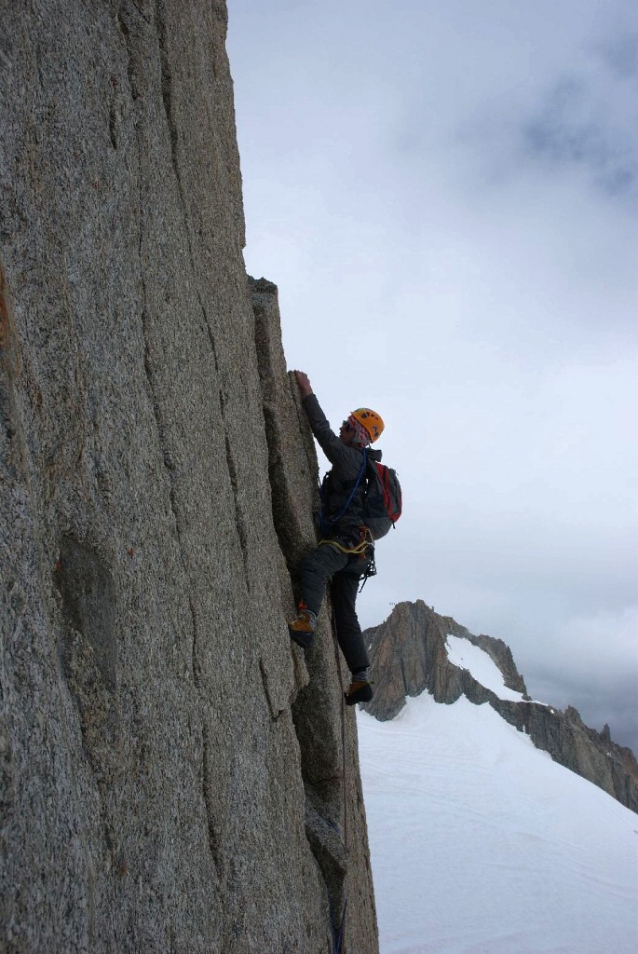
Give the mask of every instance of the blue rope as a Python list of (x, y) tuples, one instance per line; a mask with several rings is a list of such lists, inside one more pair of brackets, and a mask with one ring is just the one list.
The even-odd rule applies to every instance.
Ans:
[(341, 949), (345, 924), (345, 919), (347, 904), (347, 894), (344, 902), (343, 915), (341, 920), (341, 924), (337, 933), (334, 916), (334, 907), (329, 891), (328, 896), (330, 913), (331, 929), (333, 948), (333, 954), (341, 954)]
[(334, 954), (340, 954), (341, 950), (344, 929), (345, 927), (345, 920), (347, 904), (347, 895), (344, 901), (344, 905), (342, 919), (336, 943), (335, 945)]
[(367, 449), (364, 447), (362, 451), (363, 459), (362, 465), (353, 488), (344, 506), (338, 516), (327, 522), (324, 520), (325, 500), (322, 500), (322, 509), (319, 520), (319, 525), (322, 533), (339, 522), (346, 513), (355, 495), (367, 466)]

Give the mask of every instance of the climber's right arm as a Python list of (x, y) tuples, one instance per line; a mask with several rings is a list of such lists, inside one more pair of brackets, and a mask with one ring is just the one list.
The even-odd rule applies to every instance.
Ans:
[(346, 476), (352, 476), (349, 471), (353, 471), (356, 477), (360, 464), (360, 453), (343, 443), (339, 437), (334, 433), (321, 408), (315, 394), (311, 392), (302, 398), (302, 405), (307, 415), (312, 432), (330, 462), (348, 472)]

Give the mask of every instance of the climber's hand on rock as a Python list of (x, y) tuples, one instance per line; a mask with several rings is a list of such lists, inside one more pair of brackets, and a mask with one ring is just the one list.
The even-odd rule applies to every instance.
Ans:
[(308, 377), (303, 371), (296, 370), (295, 374), (301, 395), (303, 397), (313, 393), (311, 385)]

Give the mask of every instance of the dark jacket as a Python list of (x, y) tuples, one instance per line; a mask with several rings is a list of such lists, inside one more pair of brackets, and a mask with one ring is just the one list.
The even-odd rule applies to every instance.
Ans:
[[(310, 394), (303, 398), (302, 403), (314, 435), (332, 466), (326, 483), (323, 513), (324, 519), (323, 533), (327, 536), (353, 538), (359, 535), (354, 532), (363, 525), (363, 508), (365, 492), (365, 474), (363, 474), (359, 485), (351, 502), (343, 516), (334, 524), (334, 519), (339, 516), (352, 492), (363, 465), (363, 453), (360, 448), (345, 444), (331, 428), (314, 394)], [(381, 452), (367, 448), (366, 453), (367, 459), (381, 460)]]

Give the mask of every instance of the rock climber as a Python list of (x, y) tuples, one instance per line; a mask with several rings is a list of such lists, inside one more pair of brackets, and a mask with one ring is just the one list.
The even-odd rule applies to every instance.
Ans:
[(351, 674), (351, 683), (345, 695), (348, 706), (372, 700), (373, 691), (369, 679), (369, 661), (356, 611), (356, 599), (361, 579), (371, 574), (374, 567), (374, 542), (370, 529), (363, 524), (363, 511), (366, 482), (362, 473), (364, 466), (364, 447), (368, 458), (380, 461), (382, 452), (367, 449), (382, 433), (384, 424), (380, 416), (369, 408), (356, 409), (344, 420), (337, 436), (331, 428), (304, 372), (295, 371), (304, 409), (313, 434), (332, 466), (322, 488), (321, 539), (318, 546), (304, 558), (301, 564), (301, 597), (296, 615), (289, 623), (290, 636), (298, 645), (307, 648), (311, 645), (318, 615), (325, 593), (327, 583), (331, 580), (331, 593), (337, 639)]

